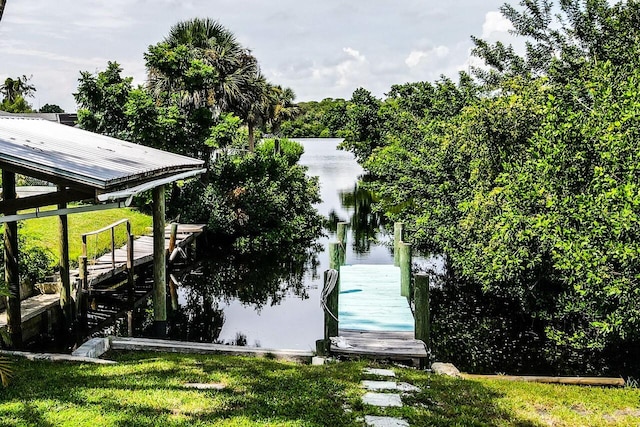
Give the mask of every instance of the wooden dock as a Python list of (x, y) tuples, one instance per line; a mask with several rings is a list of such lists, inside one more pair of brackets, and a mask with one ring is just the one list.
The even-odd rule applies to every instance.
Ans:
[[(96, 259), (88, 264), (88, 287), (91, 288), (126, 271), (127, 267), (127, 245), (117, 248), (114, 253), (109, 252)], [(149, 235), (144, 235), (134, 240), (134, 245), (133, 264), (134, 268), (144, 265), (149, 264), (153, 261), (153, 236)], [(179, 224), (176, 239), (176, 247), (183, 249), (195, 241), (196, 238), (202, 234), (206, 226), (203, 224)], [(171, 229), (171, 225), (167, 225), (165, 229), (165, 248), (169, 249), (169, 244)], [(71, 272), (71, 279), (72, 281), (79, 277), (79, 272), (76, 270)]]
[(338, 310), (339, 314), (339, 328), (347, 330), (378, 331), (399, 331), (414, 332), (414, 319), (407, 298), (400, 295), (400, 269), (392, 265), (346, 265), (340, 267), (340, 289)]
[[(88, 295), (97, 298), (96, 306), (89, 309), (85, 327), (90, 332), (94, 332), (105, 326), (131, 309), (131, 302), (134, 307), (143, 303), (151, 294), (151, 285), (138, 285), (130, 295), (121, 287), (108, 287), (96, 288), (96, 286), (127, 271), (127, 250), (126, 245), (115, 250), (113, 259), (111, 252), (100, 257), (88, 265)], [(26, 341), (44, 332), (48, 333), (61, 321), (60, 302), (60, 293), (52, 293), (32, 296), (21, 301), (21, 311), (23, 334), (23, 339)], [(134, 240), (134, 268), (140, 268), (153, 262), (153, 236), (144, 235)], [(176, 247), (186, 250), (204, 231), (205, 225), (179, 224), (176, 239)], [(168, 248), (171, 230), (171, 224), (165, 228), (165, 247)], [(6, 327), (6, 311), (0, 311), (0, 329)], [(78, 269), (70, 272), (70, 278), (72, 282), (79, 279)], [(134, 302), (128, 301), (132, 295)]]
[(401, 295), (400, 268), (392, 265), (342, 265), (340, 269), (338, 308), (339, 329), (338, 336), (331, 339), (330, 352), (347, 357), (364, 357), (378, 359), (409, 360), (422, 366), (428, 355), (425, 343), (414, 338), (414, 318), (408, 299)]

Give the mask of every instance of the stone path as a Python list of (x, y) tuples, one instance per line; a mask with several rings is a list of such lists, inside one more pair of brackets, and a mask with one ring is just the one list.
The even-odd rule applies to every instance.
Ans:
[[(375, 369), (367, 368), (364, 372), (365, 375), (386, 378), (383, 380), (363, 380), (360, 385), (367, 391), (362, 399), (364, 404), (381, 407), (402, 407), (401, 393), (419, 392), (419, 388), (410, 384), (394, 381), (395, 374), (392, 370), (384, 369)], [(367, 415), (365, 418), (365, 425), (372, 427), (408, 427), (409, 425), (405, 420), (391, 417), (371, 416)]]

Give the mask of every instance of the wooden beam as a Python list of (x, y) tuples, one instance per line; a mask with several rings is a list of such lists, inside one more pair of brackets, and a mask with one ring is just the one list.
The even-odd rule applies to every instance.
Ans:
[(153, 189), (153, 295), (154, 317), (154, 327), (157, 336), (161, 338), (166, 337), (167, 327), (166, 274), (165, 224), (165, 185), (161, 185)]
[(532, 382), (558, 384), (595, 386), (624, 386), (625, 382), (623, 378), (591, 377), (561, 377), (539, 376), (520, 376), (498, 375), (489, 375), (467, 374), (461, 374), (462, 378), (470, 380), (498, 380), (513, 381)]
[[(11, 346), (18, 349), (22, 347), (22, 324), (20, 300), (19, 266), (18, 261), (19, 252), (18, 249), (18, 229), (16, 220), (5, 224), (4, 229), (4, 260), (5, 280), (9, 294), (7, 300), (7, 330), (11, 342)], [(2, 169), (2, 184), (4, 200), (9, 201), (16, 199), (16, 178), (15, 173)]]
[(10, 199), (5, 196), (4, 200), (0, 201), (0, 213), (7, 215), (22, 210), (54, 205), (56, 204), (61, 205), (71, 202), (94, 198), (96, 193), (89, 191), (62, 188), (55, 192), (32, 196), (21, 198)]
[(428, 274), (424, 273), (419, 273), (414, 276), (414, 294), (415, 310), (414, 314), (415, 322), (415, 338), (423, 341), (428, 348), (430, 348), (430, 308), (429, 301), (430, 297), (429, 280)]
[[(66, 214), (58, 216), (59, 230), (59, 256), (60, 258), (59, 267), (61, 283), (60, 296), (60, 305), (63, 313), (65, 330), (69, 331), (73, 323), (74, 315), (71, 294), (71, 289), (69, 271), (69, 250), (68, 227), (68, 219)], [(57, 205), (60, 210), (66, 209), (67, 204), (62, 202)], [(59, 189), (59, 192), (64, 192), (64, 189)]]

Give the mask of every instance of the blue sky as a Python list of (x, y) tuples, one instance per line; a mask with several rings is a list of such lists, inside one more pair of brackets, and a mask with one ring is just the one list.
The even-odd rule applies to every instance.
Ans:
[(356, 88), (365, 87), (381, 98), (392, 84), (424, 80), (433, 81), (443, 74), (455, 78), (459, 70), (467, 69), (470, 62), (471, 34), (491, 40), (508, 40), (509, 25), (497, 11), (504, 0), (460, 0), (447, 2), (427, 0), (342, 0), (306, 1), (282, 0), (271, 2), (252, 0), (57, 0), (8, 0), (0, 28), (0, 79), (30, 74), (37, 90), (35, 98), (29, 100), (35, 108), (48, 103), (59, 105), (68, 111), (76, 110), (73, 97), (80, 71), (96, 72), (104, 69), (108, 60), (119, 62), (124, 69), (123, 75), (133, 76), (136, 83), (143, 84), (145, 79), (144, 53), (150, 45), (161, 41), (174, 23), (196, 17), (209, 17), (217, 20), (231, 31), (258, 59), (264, 73), (271, 82), (290, 87), (296, 92), (298, 101), (319, 100), (328, 97), (349, 98)]

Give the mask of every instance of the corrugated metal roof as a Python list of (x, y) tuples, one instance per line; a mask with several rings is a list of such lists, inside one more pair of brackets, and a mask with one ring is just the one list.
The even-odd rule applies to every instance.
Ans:
[(52, 182), (63, 180), (102, 190), (110, 190), (133, 184), (138, 184), (186, 171), (202, 169), (204, 161), (132, 143), (40, 119), (20, 118), (0, 115), (0, 167), (6, 166), (51, 178)]

